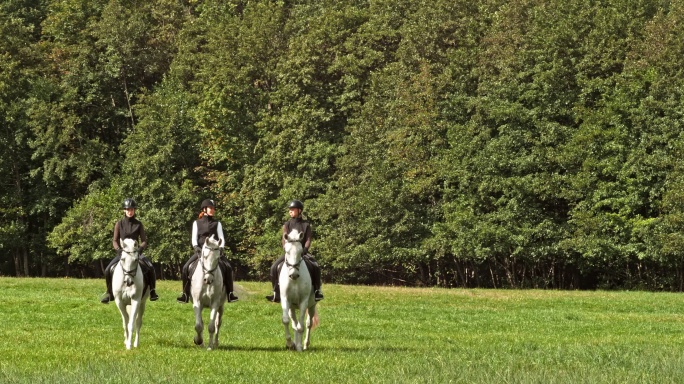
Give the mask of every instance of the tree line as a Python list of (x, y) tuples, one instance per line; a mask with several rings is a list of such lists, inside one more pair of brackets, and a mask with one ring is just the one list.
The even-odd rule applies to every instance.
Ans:
[(599, 288), (684, 290), (684, 73), (680, 63), (684, 53), (684, 3), (660, 0), (424, 0), (255, 0), (5, 0), (0, 5), (0, 274), (22, 276), (97, 276), (113, 255), (110, 236), (124, 197), (135, 198), (151, 244), (145, 254), (156, 263), (163, 278), (175, 278), (191, 251), (189, 232), (203, 198), (215, 198), (238, 279), (264, 279), (271, 262), (280, 254), (280, 233), (290, 199), (301, 199), (316, 234), (312, 247), (327, 282), (465, 287), (590, 289)]

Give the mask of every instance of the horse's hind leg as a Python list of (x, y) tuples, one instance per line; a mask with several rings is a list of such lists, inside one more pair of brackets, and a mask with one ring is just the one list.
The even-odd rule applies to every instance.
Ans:
[(310, 344), (310, 341), (311, 329), (313, 321), (313, 317), (312, 313), (314, 313), (314, 311), (310, 308), (306, 311), (307, 313), (306, 320), (305, 337), (303, 345), (303, 350), (307, 350)]
[(219, 344), (219, 337), (220, 329), (222, 324), (222, 320), (224, 308), (222, 305), (218, 310), (217, 315), (216, 324), (216, 328), (214, 342), (214, 348), (218, 348)]

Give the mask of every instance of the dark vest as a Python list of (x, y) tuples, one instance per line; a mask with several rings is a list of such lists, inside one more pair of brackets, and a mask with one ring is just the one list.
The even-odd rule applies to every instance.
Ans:
[(211, 216), (206, 215), (196, 221), (197, 225), (198, 246), (202, 246), (204, 244), (205, 240), (213, 235), (218, 241), (218, 232), (217, 230), (219, 222)]
[[(290, 233), (293, 229), (297, 229), (301, 233), (306, 235), (309, 228), (309, 222), (301, 218), (292, 218), (285, 223), (286, 235)], [(301, 242), (303, 246), (306, 241), (306, 237), (304, 237)]]
[(134, 217), (132, 218), (125, 217), (119, 221), (119, 235), (120, 239), (132, 239), (138, 241), (140, 240), (140, 232), (143, 224)]

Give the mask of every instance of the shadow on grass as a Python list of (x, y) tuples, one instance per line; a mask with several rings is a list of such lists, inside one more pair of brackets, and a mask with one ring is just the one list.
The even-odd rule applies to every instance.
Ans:
[[(358, 353), (365, 353), (373, 351), (391, 353), (412, 352), (416, 349), (405, 347), (391, 347), (387, 346), (369, 347), (332, 346), (326, 345), (312, 345), (306, 352), (335, 352)], [(284, 342), (276, 345), (268, 346), (257, 346), (231, 345), (221, 344), (214, 351), (233, 351), (256, 352), (290, 352), (285, 346)], [(188, 342), (178, 340), (174, 341), (164, 341), (157, 343), (159, 346), (164, 347), (188, 350), (206, 350), (206, 346), (202, 347), (194, 345), (191, 338)]]

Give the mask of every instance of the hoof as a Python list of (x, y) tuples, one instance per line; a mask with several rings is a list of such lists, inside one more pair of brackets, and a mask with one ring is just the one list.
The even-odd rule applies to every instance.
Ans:
[(204, 345), (203, 344), (203, 339), (195, 337), (193, 340), (195, 345), (200, 346)]

